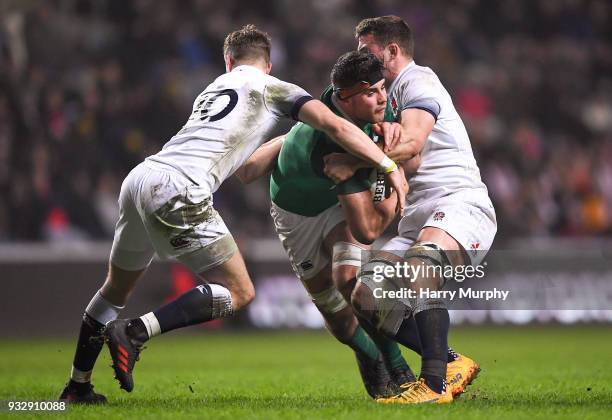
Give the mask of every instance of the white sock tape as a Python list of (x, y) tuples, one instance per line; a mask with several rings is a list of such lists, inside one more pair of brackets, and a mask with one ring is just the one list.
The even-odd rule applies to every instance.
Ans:
[(232, 299), (230, 291), (226, 288), (220, 285), (216, 284), (209, 284), (211, 291), (213, 299), (212, 306), (212, 318), (215, 319), (228, 317), (233, 314)]
[(153, 313), (154, 312), (150, 312), (140, 317), (146, 327), (149, 338), (156, 336), (161, 334), (161, 328), (159, 322)]
[(346, 266), (352, 266), (360, 268), (362, 264), (361, 259), (361, 254), (364, 249), (352, 243), (346, 242), (336, 242), (333, 247), (332, 264), (332, 268), (345, 265)]
[(104, 325), (111, 321), (116, 319), (124, 306), (116, 306), (106, 300), (98, 291), (94, 296), (86, 308), (85, 313), (95, 320)]
[(77, 369), (73, 366), (71, 372), (70, 378), (75, 382), (82, 383), (86, 383), (91, 381), (91, 378), (93, 370), (88, 371), (84, 372)]

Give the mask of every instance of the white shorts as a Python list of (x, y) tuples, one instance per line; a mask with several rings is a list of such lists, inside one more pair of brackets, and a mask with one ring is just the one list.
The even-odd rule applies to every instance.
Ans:
[(220, 216), (213, 207), (212, 198), (208, 191), (199, 186), (179, 172), (169, 169), (158, 168), (147, 162), (143, 162), (134, 168), (123, 181), (119, 198), (120, 215), (116, 226), (110, 261), (118, 267), (130, 271), (142, 270), (149, 265), (155, 252), (162, 259), (177, 259), (185, 264), (197, 274), (226, 262), (237, 250), (234, 240)]
[(472, 191), (466, 190), (443, 197), (409, 206), (406, 210), (398, 226), (398, 235), (386, 243), (382, 249), (396, 253), (401, 256), (410, 248), (424, 227), (434, 227), (442, 229), (455, 239), (466, 251), (473, 265), (477, 265), (482, 261), (492, 244), (497, 230), (496, 215), (492, 204), (486, 192), (478, 190)]
[(315, 276), (329, 263), (331, 257), (323, 246), (325, 238), (334, 227), (345, 220), (343, 212), (338, 204), (326, 210), (314, 217), (308, 217), (296, 214), (285, 210), (272, 203), (270, 212), (274, 222), (275, 229), (284, 248), (288, 255), (294, 271), (300, 280), (304, 281)]

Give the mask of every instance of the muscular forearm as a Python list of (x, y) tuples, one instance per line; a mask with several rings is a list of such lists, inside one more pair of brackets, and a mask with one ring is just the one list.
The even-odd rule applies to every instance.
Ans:
[[(390, 159), (398, 163), (406, 163), (417, 158), (420, 162), (419, 156), (420, 150), (415, 142), (411, 142), (409, 143), (396, 145), (395, 148), (388, 152), (387, 155)], [(353, 155), (348, 155), (346, 158), (346, 164), (350, 166), (355, 171), (363, 168), (374, 167), (371, 163), (365, 161)]]
[(281, 148), (284, 137), (284, 135), (273, 139), (258, 148), (251, 156), (243, 166), (236, 171), (236, 175), (243, 183), (248, 184), (270, 172), (273, 168)]
[(402, 133), (400, 142), (388, 154), (389, 158), (398, 162), (404, 162), (413, 158), (421, 152), (435, 124), (435, 118), (429, 113), (420, 109), (404, 109), (401, 114)]
[(396, 213), (397, 202), (397, 198), (395, 194), (391, 194), (390, 197), (382, 201), (374, 206), (377, 217), (376, 218), (376, 223), (375, 230), (378, 236), (382, 235), (386, 229), (395, 217)]
[[(387, 156), (392, 160), (398, 163), (406, 162), (419, 155), (421, 149), (417, 141), (408, 141), (410, 142), (397, 144), (393, 149), (387, 152)], [(375, 166), (364, 160), (352, 155), (347, 161), (355, 171), (362, 168)]]
[(352, 227), (354, 234), (357, 233), (356, 237), (366, 244), (372, 243), (381, 236), (395, 217), (395, 209), (397, 205), (397, 199), (394, 193), (390, 197), (377, 204), (374, 204), (374, 209), (369, 211), (369, 215), (365, 218), (361, 219), (359, 222), (355, 221), (356, 226)]
[(349, 153), (367, 162), (374, 167), (379, 167), (384, 160), (385, 170), (390, 170), (396, 165), (388, 163), (388, 158), (371, 140), (362, 130), (350, 122), (333, 114), (321, 101), (312, 100), (304, 104), (300, 110), (299, 115), (300, 120), (306, 123), (316, 129), (324, 132), (345, 150)]
[(357, 127), (349, 122), (343, 120), (341, 124), (328, 132), (332, 139), (361, 162), (364, 166), (378, 167), (381, 161), (385, 158), (385, 154)]
[(390, 150), (387, 154), (389, 158), (397, 162), (404, 162), (409, 160), (416, 156), (420, 153), (421, 149), (419, 146), (418, 142), (409, 140), (405, 143), (401, 143), (397, 145), (394, 149)]

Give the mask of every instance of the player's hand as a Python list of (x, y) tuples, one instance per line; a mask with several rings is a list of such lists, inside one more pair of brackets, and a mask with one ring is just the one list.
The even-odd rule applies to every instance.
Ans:
[(338, 184), (347, 180), (353, 176), (356, 170), (355, 165), (355, 159), (352, 155), (345, 153), (332, 153), (324, 156), (324, 161), (325, 165), (324, 170), (325, 175), (332, 179), (334, 183)]
[[(409, 192), (409, 184), (408, 184), (406, 171), (402, 165), (398, 165), (398, 169), (401, 173), (403, 176), (403, 180), (404, 178), (403, 184), (405, 188), (407, 193)], [(385, 198), (388, 198), (393, 194), (394, 190), (390, 187), (388, 177), (387, 175), (386, 184), (389, 188), (386, 189), (386, 194)], [(398, 210), (396, 207), (396, 211)]]
[(409, 185), (407, 179), (407, 175), (405, 169), (400, 165), (398, 165), (398, 169), (402, 175), (403, 180), (403, 184), (406, 190), (406, 195), (409, 191)]
[(388, 174), (388, 179), (390, 186), (394, 189), (394, 193), (397, 194), (397, 205), (396, 210), (403, 214), (405, 207), (406, 196), (408, 192), (408, 185), (405, 178), (404, 171), (398, 167), (398, 169)]
[(384, 141), (384, 145), (383, 150), (386, 153), (393, 149), (400, 141), (402, 136), (402, 128), (401, 124), (393, 122), (381, 122), (373, 125), (373, 129), (376, 134), (383, 137)]

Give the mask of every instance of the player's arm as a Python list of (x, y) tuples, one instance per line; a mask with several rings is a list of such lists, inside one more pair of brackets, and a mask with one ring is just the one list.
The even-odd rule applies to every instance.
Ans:
[(401, 163), (401, 166), (404, 170), (406, 177), (409, 178), (414, 175), (415, 175), (419, 168), (421, 164), (421, 154), (419, 153), (410, 159)]
[(256, 150), (249, 158), (235, 173), (242, 183), (248, 184), (269, 173), (273, 168), (280, 152), (285, 135), (281, 135), (265, 143)]
[(299, 119), (314, 128), (324, 132), (349, 153), (367, 162), (374, 167), (378, 167), (380, 162), (386, 158), (385, 154), (375, 145), (367, 135), (356, 126), (347, 120), (339, 117), (329, 110), (326, 105), (317, 100), (311, 100), (303, 105), (299, 113)]
[[(353, 176), (357, 170), (373, 166), (371, 164), (350, 154), (342, 153), (332, 153), (324, 157), (325, 166), (324, 171), (327, 176), (337, 183), (344, 182)], [(386, 148), (388, 144), (397, 144), (403, 135), (404, 129), (399, 123), (393, 123), (385, 122), (376, 124), (373, 126), (376, 133), (384, 136), (385, 142), (378, 145)], [(420, 154), (419, 153), (406, 160), (399, 160), (396, 162), (403, 167), (407, 176), (413, 175), (417, 170), (420, 165)]]
[(356, 126), (348, 121), (337, 116), (331, 111), (321, 102), (317, 100), (311, 100), (302, 105), (298, 114), (300, 120), (315, 128), (324, 132), (344, 149), (348, 152), (376, 167), (388, 173), (389, 182), (398, 196), (398, 204), (402, 211), (405, 205), (405, 196), (408, 190), (404, 186), (404, 176), (400, 174), (395, 163), (384, 154), (371, 140), (367, 135)]
[(401, 120), (402, 132), (400, 141), (386, 153), (391, 159), (397, 162), (404, 162), (409, 160), (420, 154), (430, 133), (433, 130), (436, 120), (431, 112), (416, 108), (409, 108), (402, 111), (401, 116)]
[[(385, 138), (391, 138), (391, 142), (385, 142), (385, 151), (390, 159), (398, 163), (402, 163), (406, 164), (411, 161), (409, 165), (404, 165), (404, 169), (415, 168), (415, 163), (420, 161), (419, 156), (431, 131), (432, 131), (436, 121), (432, 112), (417, 108), (409, 108), (402, 111), (401, 116), (401, 130), (398, 135), (386, 135)], [(367, 162), (354, 156), (347, 156), (341, 157), (329, 156), (326, 165), (332, 162), (339, 167), (335, 170), (330, 168), (330, 174), (326, 174), (333, 179), (337, 178), (342, 181), (353, 175), (348, 175), (352, 170), (353, 174), (357, 169), (372, 166)], [(382, 128), (377, 130), (382, 134)], [(392, 124), (386, 127), (393, 127)]]
[[(339, 194), (338, 198), (342, 208), (348, 225), (354, 237), (360, 242), (364, 244), (370, 244), (380, 237), (396, 216), (397, 198), (395, 194), (377, 204), (372, 201), (372, 193), (368, 190), (347, 194)], [(404, 177), (404, 185), (407, 191), (408, 187)], [(403, 169), (398, 171), (403, 177)]]

